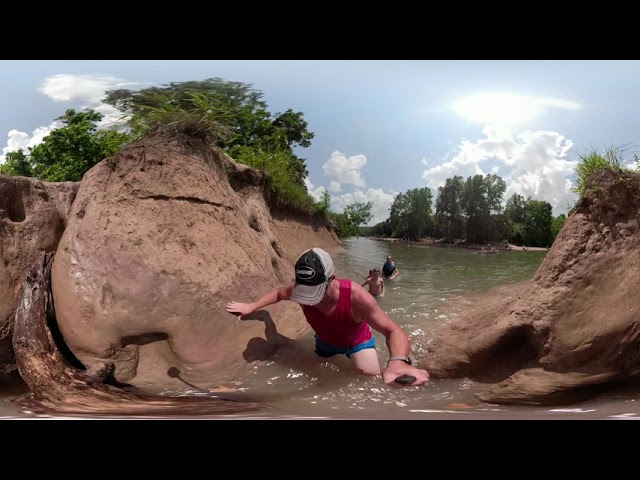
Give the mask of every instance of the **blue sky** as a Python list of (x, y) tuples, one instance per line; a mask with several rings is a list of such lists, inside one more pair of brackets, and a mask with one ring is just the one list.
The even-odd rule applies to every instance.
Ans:
[(589, 150), (624, 145), (629, 153), (635, 152), (640, 132), (640, 61), (436, 60), (298, 60), (58, 61), (0, 61), (0, 146), (2, 154), (37, 144), (54, 126), (53, 121), (68, 108), (92, 107), (110, 117), (116, 112), (99, 102), (105, 90), (116, 88), (138, 88), (167, 83), (220, 77), (226, 80), (248, 83), (262, 92), (272, 114), (289, 109), (303, 112), (310, 131), (316, 133), (311, 147), (296, 151), (306, 162), (309, 173), (306, 186), (317, 197), (326, 189), (331, 195), (332, 209), (338, 212), (353, 201), (374, 202), (372, 225), (386, 218), (394, 195), (415, 187), (431, 187), (435, 199), (438, 187), (451, 176), (498, 173), (508, 184), (505, 200), (514, 193), (551, 203), (555, 215), (566, 213), (574, 203), (575, 161)]

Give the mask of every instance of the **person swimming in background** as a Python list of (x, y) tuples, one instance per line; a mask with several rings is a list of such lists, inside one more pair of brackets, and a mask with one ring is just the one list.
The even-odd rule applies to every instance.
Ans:
[(374, 268), (369, 271), (369, 277), (360, 285), (363, 286), (368, 285), (369, 293), (375, 298), (384, 296), (384, 280), (380, 276), (380, 268)]
[(388, 256), (382, 268), (382, 273), (384, 274), (385, 278), (394, 279), (398, 274), (399, 276), (399, 271), (395, 265), (394, 261), (393, 261), (391, 256)]

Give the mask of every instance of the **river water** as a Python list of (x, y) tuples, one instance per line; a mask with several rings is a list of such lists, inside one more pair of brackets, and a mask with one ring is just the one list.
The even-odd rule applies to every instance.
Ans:
[[(345, 357), (321, 359), (313, 354), (313, 340), (310, 334), (281, 350), (273, 360), (254, 362), (252, 374), (233, 383), (237, 396), (264, 403), (267, 407), (249, 415), (229, 415), (221, 418), (416, 419), (640, 419), (636, 400), (640, 395), (637, 388), (620, 388), (587, 402), (563, 407), (500, 406), (483, 403), (475, 399), (473, 394), (481, 387), (469, 379), (434, 380), (423, 386), (398, 389), (387, 387), (380, 379), (355, 375)], [(361, 238), (344, 239), (345, 252), (333, 256), (337, 276), (363, 281), (371, 267), (381, 267), (388, 254), (392, 256), (400, 272), (397, 280), (384, 282), (387, 290), (384, 297), (378, 299), (381, 308), (408, 333), (414, 354), (424, 352), (434, 331), (444, 323), (453, 321), (497, 287), (503, 287), (530, 280), (544, 258), (546, 252), (501, 251), (493, 255), (480, 255), (466, 249), (417, 246)], [(16, 389), (0, 394), (0, 418), (26, 418), (34, 416), (18, 409), (11, 400), (24, 391)], [(378, 342), (381, 362), (386, 363), (387, 354), (383, 336), (375, 333)], [(198, 395), (196, 391), (186, 393)]]

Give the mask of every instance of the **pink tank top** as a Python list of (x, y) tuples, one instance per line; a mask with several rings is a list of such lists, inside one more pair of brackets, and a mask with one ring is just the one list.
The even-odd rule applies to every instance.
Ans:
[(369, 325), (364, 321), (357, 323), (353, 321), (351, 310), (351, 280), (347, 279), (338, 279), (340, 283), (340, 287), (338, 305), (332, 314), (328, 317), (313, 306), (301, 305), (304, 314), (308, 322), (321, 340), (335, 347), (351, 347), (364, 342), (370, 339), (372, 335)]

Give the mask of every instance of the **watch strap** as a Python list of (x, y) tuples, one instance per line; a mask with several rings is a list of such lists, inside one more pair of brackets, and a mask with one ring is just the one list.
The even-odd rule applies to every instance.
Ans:
[(388, 366), (389, 362), (399, 360), (397, 361), (402, 361), (409, 365), (412, 365), (412, 361), (409, 356), (395, 355), (390, 357), (387, 363)]

